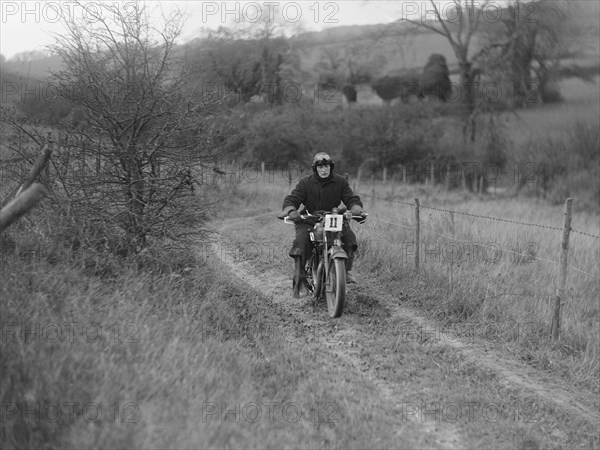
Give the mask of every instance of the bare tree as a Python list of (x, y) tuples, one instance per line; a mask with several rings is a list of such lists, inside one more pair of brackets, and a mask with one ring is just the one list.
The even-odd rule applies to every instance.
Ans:
[[(505, 93), (512, 93), (512, 100), (507, 97), (508, 102), (520, 107), (527, 101), (538, 101), (538, 92), (543, 102), (548, 98), (547, 91), (557, 71), (560, 58), (568, 54), (569, 36), (573, 30), (567, 31), (569, 21), (568, 2), (537, 0), (525, 2), (511, 1), (500, 6), (489, 1), (462, 0), (452, 0), (450, 9), (441, 9), (439, 3), (429, 0), (436, 20), (432, 22), (404, 19), (417, 27), (435, 32), (443, 36), (451, 46), (458, 64), (462, 99), (471, 115), (469, 121), (473, 123), (476, 107), (483, 106), (476, 98), (476, 84), (482, 74), (494, 80), (505, 77), (511, 86)], [(471, 134), (473, 140), (475, 134), (472, 129)], [(445, 18), (442, 11), (448, 11)], [(536, 79), (532, 80), (532, 72)]]
[(294, 41), (285, 37), (284, 27), (275, 21), (268, 15), (263, 15), (258, 23), (252, 23), (246, 26), (222, 27), (209, 33), (205, 47), (197, 50), (191, 49), (192, 54), (190, 58), (196, 61), (200, 75), (206, 82), (217, 84), (221, 91), (225, 91), (239, 102), (247, 102), (256, 94), (270, 103), (280, 104), (284, 101), (283, 84), (292, 81), (290, 74), (299, 70), (299, 61), (293, 48)]
[[(509, 4), (503, 12), (503, 18), (498, 27), (487, 27), (483, 39), (492, 50), (485, 64), (489, 73), (500, 82), (505, 81), (508, 85), (508, 91), (513, 93), (511, 102), (517, 107), (523, 107), (527, 102), (548, 101), (552, 95), (553, 84), (559, 72), (560, 59), (574, 54), (572, 47), (577, 33), (567, 4), (555, 1), (539, 0), (526, 3), (516, 2)], [(560, 95), (555, 90), (553, 95)]]
[(319, 83), (324, 86), (334, 86), (342, 91), (348, 102), (356, 102), (356, 84), (369, 82), (380, 73), (386, 62), (384, 55), (373, 53), (374, 41), (365, 35), (365, 40), (351, 43), (343, 46), (335, 45), (323, 48), (320, 60), (313, 66), (319, 74)]
[(433, 0), (429, 0), (436, 20), (432, 22), (402, 18), (399, 21), (407, 21), (416, 26), (435, 32), (446, 38), (452, 49), (456, 58), (458, 65), (462, 98), (463, 102), (472, 110), (475, 102), (474, 84), (480, 71), (475, 64), (480, 57), (488, 50), (482, 48), (476, 55), (471, 55), (472, 48), (475, 34), (479, 31), (484, 20), (483, 12), (490, 2), (489, 0), (480, 1), (472, 0), (452, 0), (453, 7), (451, 13), (453, 18), (451, 21), (444, 17), (439, 3)]
[(147, 245), (149, 237), (176, 237), (182, 228), (178, 226), (187, 219), (191, 220), (194, 203), (185, 200), (193, 191), (194, 167), (205, 154), (206, 113), (202, 105), (191, 105), (186, 89), (189, 82), (186, 69), (179, 59), (175, 44), (183, 23), (183, 15), (176, 11), (164, 19), (164, 26), (155, 29), (143, 4), (127, 3), (125, 8), (110, 8), (100, 4), (88, 13), (96, 15), (85, 22), (65, 21), (67, 32), (58, 37), (54, 50), (64, 61), (64, 69), (52, 74), (60, 87), (60, 94), (85, 112), (76, 126), (65, 131), (57, 143), (62, 150), (52, 158), (59, 187), (53, 193), (62, 196), (71, 209), (103, 229), (122, 232), (119, 246), (123, 253), (135, 252)]

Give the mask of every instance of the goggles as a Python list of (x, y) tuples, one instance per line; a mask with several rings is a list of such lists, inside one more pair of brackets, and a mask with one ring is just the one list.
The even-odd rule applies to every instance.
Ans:
[(331, 159), (327, 159), (323, 158), (323, 159), (315, 161), (313, 164), (313, 167), (316, 167), (329, 165), (329, 166), (333, 165), (333, 161)]

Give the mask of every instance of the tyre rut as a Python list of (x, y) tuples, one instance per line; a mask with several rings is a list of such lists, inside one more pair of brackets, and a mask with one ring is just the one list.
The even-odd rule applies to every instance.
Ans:
[[(292, 294), (290, 277), (275, 270), (258, 272), (249, 262), (236, 260), (235, 254), (221, 251), (223, 247), (220, 237), (213, 244), (214, 251), (224, 265), (239, 278), (261, 293), (266, 300), (265, 308), (271, 310), (276, 309), (282, 320), (279, 332), (290, 342), (306, 338), (322, 342), (325, 350), (331, 353), (333, 364), (337, 358), (353, 369), (357, 379), (363, 378), (372, 383), (379, 393), (379, 399), (373, 399), (374, 403), (384, 405), (390, 410), (389, 417), (395, 417), (399, 429), (410, 423), (426, 436), (425, 441), (432, 448), (461, 449), (466, 447), (457, 427), (450, 424), (431, 423), (421, 421), (415, 416), (402, 414), (393, 399), (403, 398), (400, 387), (379, 376), (361, 355), (357, 347), (343, 345), (344, 340), (351, 334), (353, 343), (372, 339), (357, 329), (341, 331), (330, 325), (338, 319), (330, 319), (325, 310), (315, 318), (315, 309), (307, 299), (293, 299)], [(289, 328), (290, 317), (295, 323)]]

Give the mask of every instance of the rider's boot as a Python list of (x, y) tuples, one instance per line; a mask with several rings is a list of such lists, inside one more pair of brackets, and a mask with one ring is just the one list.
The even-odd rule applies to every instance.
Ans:
[(293, 294), (295, 298), (306, 297), (310, 292), (308, 287), (308, 283), (306, 279), (306, 275), (304, 267), (301, 256), (297, 255), (294, 256), (295, 266), (293, 282)]
[(353, 284), (357, 282), (350, 272), (352, 269), (354, 258), (354, 254), (353, 250), (348, 252), (348, 257), (346, 263), (346, 283), (349, 284)]

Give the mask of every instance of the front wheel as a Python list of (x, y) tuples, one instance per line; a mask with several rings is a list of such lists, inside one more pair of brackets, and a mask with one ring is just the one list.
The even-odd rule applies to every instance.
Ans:
[(322, 297), (322, 293), (324, 285), (324, 278), (325, 274), (324, 265), (324, 261), (321, 257), (318, 260), (318, 265), (313, 267), (314, 292), (314, 296), (316, 300), (320, 300)]
[(329, 265), (329, 270), (326, 282), (326, 295), (328, 310), (330, 317), (336, 318), (341, 316), (344, 308), (346, 284), (346, 263), (345, 259), (339, 258), (334, 258)]

